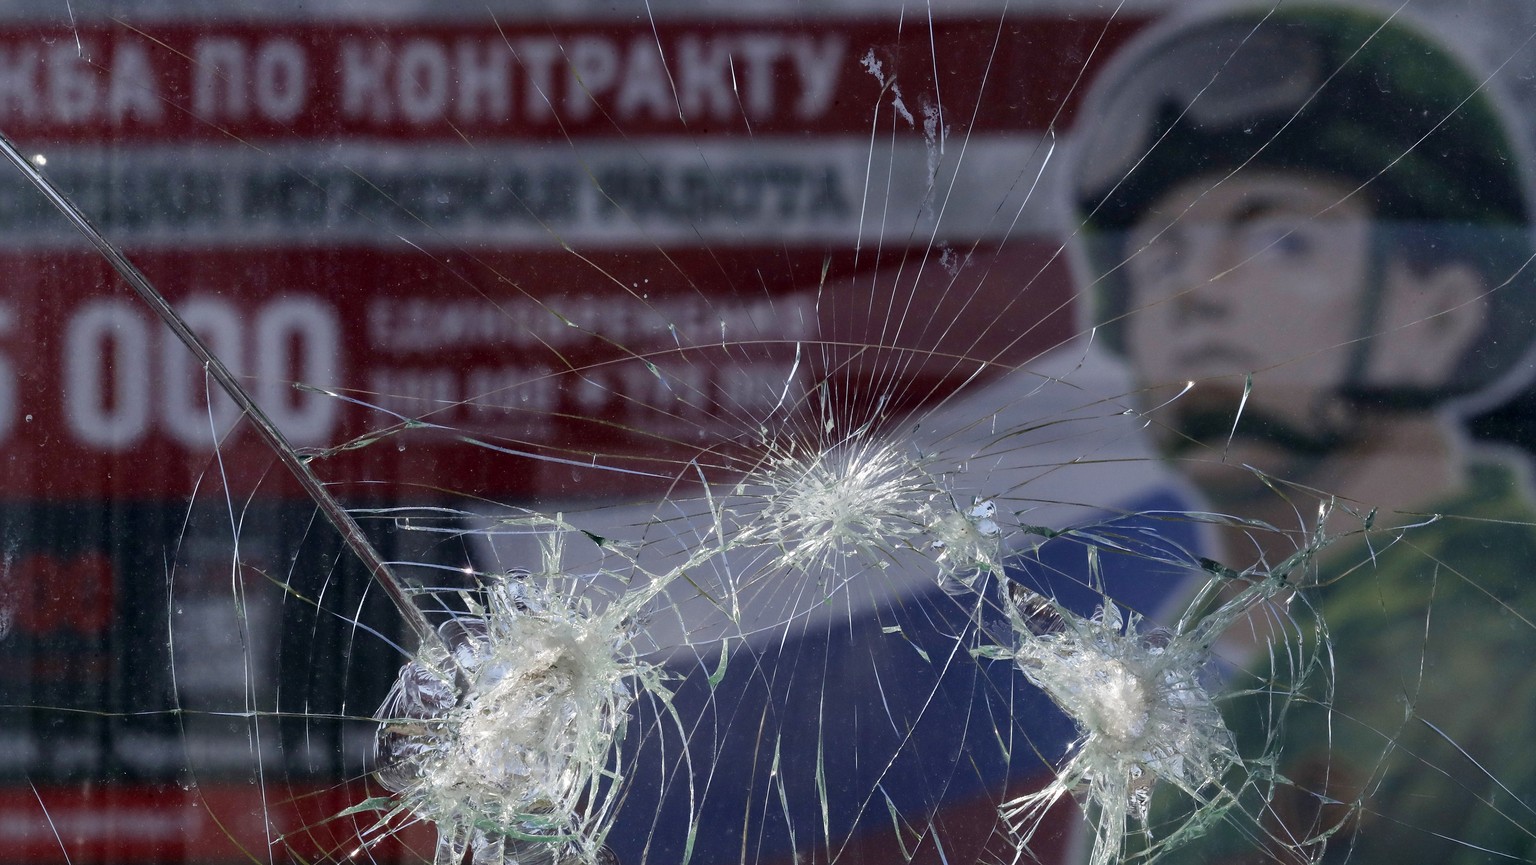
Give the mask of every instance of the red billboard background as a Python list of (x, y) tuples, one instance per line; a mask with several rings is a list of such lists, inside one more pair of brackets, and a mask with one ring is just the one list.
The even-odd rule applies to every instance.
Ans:
[[(938, 18), (919, 27), (899, 16), (578, 22), (508, 21), (488, 15), (461, 23), (273, 20), (12, 22), (0, 30), (0, 126), (136, 261), (348, 503), (438, 503), (476, 497), (515, 502), (652, 494), (690, 481), (694, 462), (739, 469), (732, 455), (786, 399), (835, 373), (855, 396), (899, 370), (901, 410), (940, 397), (954, 384), (1031, 358), (1074, 333), (1072, 290), (1057, 238), (1041, 222), (988, 215), (992, 199), (934, 215), (934, 152), (966, 143), (1025, 176), (1043, 141), (1069, 123), (1080, 74), (1141, 22), (1057, 14)], [(0, 266), (8, 285), (0, 304), (0, 484), (21, 614), (4, 652), (7, 723), (20, 730), (0, 767), (10, 786), (0, 798), (0, 858), (34, 862), (265, 861), (268, 844), (304, 859), (339, 856), (362, 818), (331, 818), (366, 795), (361, 758), (337, 730), (313, 735), (350, 755), (253, 785), (238, 764), (197, 772), (143, 754), (226, 748), (230, 733), (184, 719), (181, 710), (235, 699), (219, 671), (256, 653), (164, 609), (167, 582), (187, 604), (231, 580), (216, 524), (240, 512), (245, 581), (297, 559), (359, 586), (333, 552), (306, 553), (305, 504), (270, 454), (166, 329), (18, 178), (0, 190)], [(266, 674), (293, 691), (335, 630), (256, 603), (241, 614), (289, 654)], [(394, 673), (382, 646), (370, 665), (354, 659), (347, 685), (310, 705), (367, 714)], [(864, 164), (877, 147), (921, 168), (907, 196), (871, 190)], [(956, 837), (986, 838), (996, 814), (991, 796), (955, 804)], [(128, 645), (144, 632), (176, 635), (179, 649)], [(387, 609), (358, 618), (395, 637)], [(55, 724), (48, 706), (94, 718)], [(899, 213), (900, 225), (872, 217), (879, 206)], [(309, 627), (314, 645), (284, 642)]]

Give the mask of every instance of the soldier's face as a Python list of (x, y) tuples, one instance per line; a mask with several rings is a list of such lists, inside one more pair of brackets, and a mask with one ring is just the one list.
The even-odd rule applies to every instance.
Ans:
[(1370, 207), (1339, 182), (1291, 173), (1273, 172), (1191, 180), (1166, 193), (1130, 232), (1126, 273), (1132, 294), (1125, 339), (1128, 358), (1147, 392), (1145, 402), (1158, 405), (1193, 381), (1195, 387), (1166, 411), (1171, 447), (1226, 438), (1250, 374), (1253, 385), (1243, 412), (1255, 419), (1247, 432), (1299, 447), (1327, 441), (1327, 402), (1336, 398), (1362, 330), (1362, 301), (1374, 272)]

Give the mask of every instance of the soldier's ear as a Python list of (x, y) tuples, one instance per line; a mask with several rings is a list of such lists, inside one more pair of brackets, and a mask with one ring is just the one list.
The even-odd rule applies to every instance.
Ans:
[(1447, 384), (1466, 352), (1485, 327), (1489, 314), (1486, 280), (1476, 268), (1466, 263), (1451, 262), (1427, 268), (1417, 268), (1396, 260), (1386, 267), (1367, 377), (1372, 387), (1401, 387), (1432, 391)]

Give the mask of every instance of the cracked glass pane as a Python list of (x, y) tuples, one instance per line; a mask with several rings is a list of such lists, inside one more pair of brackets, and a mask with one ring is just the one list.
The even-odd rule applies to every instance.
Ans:
[(96, 0), (44, 6), (0, 0), (0, 260), (8, 277), (0, 318), (0, 849), (22, 862), (743, 863), (1495, 862), (1536, 860), (1536, 767), (1523, 740), (1536, 721), (1536, 604), (1523, 573), (1536, 551), (1529, 450), (1536, 441), (1532, 205), (1536, 15), (1524, 2), (830, 2), (408, 3)]

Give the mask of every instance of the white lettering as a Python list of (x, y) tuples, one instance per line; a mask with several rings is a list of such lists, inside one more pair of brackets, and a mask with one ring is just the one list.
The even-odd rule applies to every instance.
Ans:
[(672, 94), (662, 56), (653, 39), (638, 37), (631, 44), (621, 84), (616, 97), (616, 110), (619, 116), (628, 119), (637, 119), (643, 111), (654, 119), (665, 119), (676, 116)]
[[(156, 425), (182, 446), (203, 447), (220, 439), (240, 418), (235, 403), (215, 388), (184, 346), (166, 331), (155, 332), (146, 317), (124, 299), (103, 299), (86, 304), (69, 320), (63, 346), (63, 400), (68, 430), (81, 442), (110, 451), (134, 447)], [(301, 392), (292, 386), (297, 381), (333, 386), (340, 373), (339, 329), (333, 308), (312, 297), (284, 297), (257, 309), (252, 331), (241, 325), (246, 312), (219, 298), (199, 295), (177, 306), (183, 317), (237, 375), (253, 364), (257, 379), (254, 396), (265, 412), (297, 444), (320, 444), (333, 433), (341, 402), (323, 393)], [(4, 356), (0, 356), (0, 408), (5, 407), (5, 374)], [(0, 318), (0, 337), (10, 322)]]
[(677, 80), (678, 99), (682, 115), (690, 122), (697, 122), (711, 118), (723, 120), (733, 118), (734, 105), (730, 83), (730, 59), (729, 45), (718, 41), (708, 41), (695, 36), (689, 36), (679, 40)]
[(837, 35), (828, 35), (821, 38), (818, 45), (809, 38), (793, 40), (790, 45), (790, 53), (801, 83), (797, 111), (801, 118), (809, 119), (821, 116), (829, 110), (836, 88), (837, 80), (846, 47), (844, 38)]
[(32, 45), (16, 47), (0, 47), (0, 111), (7, 115), (17, 114), (26, 119), (34, 118), (39, 112), (38, 97), (40, 89), (37, 82), (40, 55)]
[(254, 93), (257, 109), (268, 119), (280, 122), (290, 122), (303, 108), (307, 95), (307, 59), (301, 47), (290, 39), (274, 39), (263, 44), (257, 55), (254, 71)]
[(312, 445), (324, 443), (334, 429), (340, 405), (338, 400), (325, 394), (299, 391), (292, 386), (295, 381), (321, 386), (332, 386), (337, 382), (340, 352), (339, 328), (333, 308), (312, 297), (287, 297), (265, 306), (257, 318), (255, 336), (256, 401), (272, 420), (295, 444)]
[[(606, 386), (596, 380), (597, 375), (583, 375), (571, 394), (578, 408), (586, 416), (594, 416), (599, 414), (612, 395)], [(605, 376), (613, 374), (606, 370), (601, 374)]]
[(122, 41), (117, 44), (112, 60), (106, 100), (106, 115), (112, 123), (121, 123), (129, 119), (152, 123), (162, 119), (164, 107), (160, 98), (158, 81), (151, 66), (144, 46), (136, 41)]
[(715, 383), (722, 395), (727, 395), (737, 410), (749, 414), (779, 404), (781, 400), (792, 403), (802, 403), (807, 397), (808, 390), (805, 370), (793, 362), (776, 361), (756, 363), (749, 365), (730, 365), (721, 371)]
[[(451, 41), (429, 35), (400, 40), (343, 40), (338, 59), (342, 116), (382, 124), (403, 118), (416, 126), (439, 123), (450, 117), (460, 123), (507, 123), (515, 118), (542, 125), (558, 117), (581, 123), (608, 111), (619, 121), (728, 122), (741, 118), (770, 119), (794, 112), (800, 119), (815, 119), (832, 111), (848, 40), (842, 35), (811, 36), (766, 30), (739, 34), (683, 33), (663, 48), (652, 36), (637, 35), (623, 43), (603, 34), (574, 34), (561, 39), (545, 35), (521, 35), (508, 41), (465, 37)], [(286, 40), (279, 40), (285, 65), (284, 83), (303, 78), (304, 55)], [(292, 112), (300, 110), (298, 84), (278, 91), (289, 100), (279, 108)], [(219, 50), (230, 55), (239, 47), (222, 46)]]
[(784, 51), (784, 38), (774, 35), (760, 35), (744, 39), (740, 48), (744, 60), (741, 78), (745, 85), (745, 97), (744, 102), (747, 113), (751, 119), (766, 119), (773, 114), (775, 107), (775, 84), (774, 65)]
[(457, 117), (462, 122), (472, 122), (483, 118), (492, 121), (507, 121), (510, 116), (511, 94), (511, 55), (504, 43), (492, 41), (481, 44), (468, 40), (461, 40), (456, 47), (456, 68), (458, 89), (456, 104)]
[(109, 450), (119, 450), (135, 444), (148, 428), (150, 401), (148, 390), (150, 381), (149, 333), (142, 319), (124, 299), (100, 299), (87, 304), (74, 315), (67, 326), (64, 343), (64, 405), (68, 429), (82, 442)]
[(568, 117), (573, 120), (584, 120), (592, 117), (599, 98), (611, 89), (616, 79), (620, 62), (610, 41), (591, 37), (577, 38), (568, 46), (569, 74), (565, 93), (564, 106)]
[[(161, 339), (161, 359), (163, 379), (159, 384), (165, 430), (176, 440), (184, 445), (200, 447), (212, 444), (238, 420), (238, 408), (231, 400), (217, 392), (209, 377), (194, 361), (190, 352), (178, 339)], [(227, 302), (211, 297), (195, 297), (181, 305), (179, 311), (186, 323), (237, 376), (244, 368), (241, 324), (238, 311)]]
[(401, 50), (396, 78), (397, 98), (402, 114), (413, 123), (422, 124), (442, 118), (446, 111), (449, 92), (450, 67), (447, 55), (441, 45), (428, 39), (413, 39)]
[(379, 408), (407, 418), (428, 420), (440, 423), (451, 423), (454, 419), (450, 413), (458, 404), (456, 372), (443, 369), (386, 369), (373, 370), (370, 376), (370, 388)]
[[(99, 84), (90, 66), (81, 56), (76, 46), (62, 41), (49, 48), (46, 69), (49, 95), (55, 119), (63, 123), (79, 123), (92, 119), (98, 110)], [(85, 53), (90, 55), (90, 49), (86, 46)]]
[(342, 115), (348, 118), (364, 118), (380, 123), (389, 121), (392, 101), (387, 85), (387, 72), (389, 60), (389, 47), (381, 42), (363, 43), (357, 40), (347, 40), (342, 43), (339, 62), (342, 94), (341, 105)]
[(514, 366), (501, 367), (480, 367), (469, 370), (465, 378), (465, 401), (478, 414), (492, 418), (511, 410), (521, 411), (529, 419), (543, 419), (556, 410), (561, 378), (546, 371)]
[(560, 54), (560, 46), (555, 40), (548, 38), (527, 38), (518, 40), (514, 53), (525, 72), (524, 116), (534, 120), (548, 119), (553, 113), (554, 65)]
[(246, 79), (247, 53), (245, 45), (241, 41), (231, 38), (206, 38), (198, 41), (193, 49), (193, 112), (203, 120), (214, 120), (222, 118), (243, 119), (248, 112)]
[(702, 365), (674, 365), (664, 369), (640, 362), (632, 362), (616, 365), (608, 365), (584, 374), (580, 385), (571, 394), (581, 410), (596, 416), (609, 417), (638, 409), (650, 415), (650, 410), (657, 409), (680, 420), (676, 413), (684, 408), (693, 409), (688, 415), (697, 417), (699, 405), (708, 404), (712, 379), (719, 375), (718, 371)]
[(560, 303), (558, 315), (538, 304), (491, 303), (484, 301), (447, 301), (431, 297), (377, 298), (369, 304), (366, 314), (368, 339), (373, 349), (390, 354), (435, 353), (446, 350), (485, 349), (512, 350), (529, 348), (564, 349), (588, 343), (596, 333), (611, 343), (637, 347), (654, 340), (670, 344), (679, 338), (691, 344), (709, 344), (723, 338), (723, 334), (758, 334), (771, 330), (783, 339), (804, 339), (813, 336), (815, 315), (812, 301), (797, 294), (757, 303), (702, 306), (686, 298), (650, 300), (643, 315), (631, 306), (603, 297), (583, 296)]

